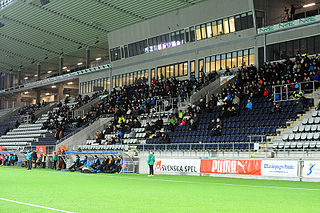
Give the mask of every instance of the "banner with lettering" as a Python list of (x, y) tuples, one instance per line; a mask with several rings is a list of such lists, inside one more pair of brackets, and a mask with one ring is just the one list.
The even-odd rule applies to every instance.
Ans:
[(156, 159), (155, 165), (154, 166), (154, 170), (156, 174), (199, 174), (200, 172), (200, 159)]
[(297, 177), (298, 175), (298, 161), (278, 160), (262, 160), (261, 169), (261, 175), (264, 176), (269, 176), (288, 177)]
[(261, 175), (261, 160), (201, 160), (201, 165), (200, 172), (203, 173), (228, 174), (249, 175)]

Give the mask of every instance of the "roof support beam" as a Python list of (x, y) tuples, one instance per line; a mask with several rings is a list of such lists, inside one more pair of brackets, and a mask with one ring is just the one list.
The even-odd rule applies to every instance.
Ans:
[(42, 32), (58, 38), (63, 39), (76, 44), (84, 46), (88, 46), (87, 44), (71, 39), (47, 30), (32, 25), (10, 17), (3, 15), (2, 18), (6, 20), (14, 22), (24, 26), (30, 28), (34, 30), (40, 31)]
[(148, 19), (140, 15), (134, 13), (125, 9), (119, 7), (110, 3), (102, 1), (103, 0), (92, 0), (94, 1), (110, 8), (114, 9), (118, 11), (132, 16), (136, 18), (138, 18), (142, 20), (146, 20)]
[(47, 7), (43, 7), (32, 2), (26, 4), (33, 7), (34, 7), (51, 14), (62, 17), (69, 20), (88, 27), (96, 30), (108, 33), (109, 31), (100, 27), (95, 26), (91, 24), (81, 20), (67, 15), (56, 11), (51, 9)]

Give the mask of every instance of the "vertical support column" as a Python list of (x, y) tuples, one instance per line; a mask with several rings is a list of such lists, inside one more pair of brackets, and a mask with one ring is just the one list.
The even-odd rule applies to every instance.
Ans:
[(41, 91), (42, 90), (38, 89), (36, 91), (36, 104), (40, 104), (41, 103), (40, 99)]
[(86, 49), (86, 68), (89, 68), (90, 66), (90, 49), (88, 46)]
[(109, 95), (111, 93), (113, 86), (112, 73), (112, 69), (110, 66), (109, 71), (109, 76), (110, 82)]
[(41, 65), (39, 62), (37, 65), (37, 80), (41, 80)]
[(13, 73), (10, 73), (9, 76), (9, 87), (13, 87), (13, 75), (14, 77)]
[(63, 55), (60, 55), (59, 60), (59, 74), (60, 76), (63, 72)]
[(266, 39), (267, 34), (265, 32), (264, 37), (264, 64), (267, 60), (267, 56), (266, 58), (267, 54), (267, 46), (266, 48), (267, 44), (266, 46), (267, 41), (267, 37)]
[(21, 93), (18, 93), (17, 96), (17, 101), (16, 99), (17, 106), (15, 107), (21, 107)]
[(18, 72), (18, 85), (21, 85), (21, 77), (22, 79), (21, 73), (21, 69), (19, 69)]
[(61, 84), (56, 88), (58, 88), (57, 99), (57, 101), (61, 101), (64, 97), (63, 90), (64, 92), (64, 88), (63, 84)]
[(151, 69), (148, 69), (148, 85), (151, 86), (152, 84), (152, 76)]

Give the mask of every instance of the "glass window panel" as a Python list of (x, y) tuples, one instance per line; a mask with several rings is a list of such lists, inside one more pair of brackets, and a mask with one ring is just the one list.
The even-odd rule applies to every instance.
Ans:
[(190, 30), (190, 42), (194, 42), (195, 40), (195, 30), (194, 26), (189, 28)]
[(174, 76), (176, 77), (181, 76), (179, 73), (179, 64), (175, 64), (174, 67)]
[(307, 52), (307, 39), (305, 38), (301, 39), (300, 40), (300, 53), (302, 54), (306, 54)]
[(316, 36), (315, 37), (315, 53), (320, 53), (320, 35)]
[(300, 52), (300, 47), (299, 42), (300, 44), (299, 40), (295, 40), (293, 41), (294, 51), (294, 56), (299, 50)]
[(210, 72), (210, 57), (206, 57), (205, 60), (206, 61), (205, 70), (206, 73)]
[(237, 57), (237, 52), (233, 52), (232, 55), (232, 67), (238, 67), (237, 60), (238, 62)]
[(254, 49), (252, 48), (253, 49), (249, 49), (249, 65), (254, 65)]
[(166, 66), (166, 78), (170, 78), (170, 66)]
[(244, 66), (247, 66), (248, 64), (248, 50), (244, 50), (243, 61)]
[(149, 73), (150, 72), (146, 71), (144, 77), (144, 82), (148, 82), (149, 77)]
[(211, 23), (207, 23), (206, 25), (207, 29), (207, 36), (208, 38), (212, 37), (212, 30)]
[(157, 77), (158, 75), (157, 79), (161, 80), (162, 78), (161, 68), (159, 66), (157, 69)]
[(216, 58), (216, 70), (220, 70), (221, 69), (220, 56), (221, 55), (217, 55)]
[(217, 23), (218, 34), (216, 35), (220, 35), (223, 34), (223, 29), (222, 20), (218, 20)]
[(221, 54), (220, 63), (220, 65), (223, 70), (226, 69), (226, 54)]
[(197, 26), (196, 27), (196, 38), (197, 40), (201, 40), (202, 39), (201, 36), (201, 32), (200, 25), (199, 25)]
[(183, 65), (181, 62), (179, 65), (179, 76), (183, 76), (184, 75), (183, 70)]
[(194, 78), (195, 76), (195, 61), (191, 61), (190, 64), (190, 70), (191, 78)]
[(203, 68), (204, 70), (204, 60), (202, 59), (201, 58), (198, 62), (198, 78), (201, 79), (202, 79), (204, 71)]
[(241, 22), (241, 18), (240, 15), (236, 15), (238, 16), (235, 16), (235, 27), (236, 31), (238, 31), (242, 30)]
[(215, 60), (215, 56), (211, 56), (211, 60), (210, 58), (211, 62), (211, 72), (212, 72), (216, 71)]
[(201, 27), (202, 39), (206, 39), (207, 38), (206, 31), (206, 25), (204, 24), (202, 24)]
[(235, 22), (234, 17), (229, 17), (229, 22), (230, 32), (235, 32)]
[(175, 33), (171, 33), (171, 46), (174, 47), (176, 46)]
[(224, 34), (228, 34), (229, 32), (229, 27), (228, 18), (226, 18), (223, 20), (224, 30)]
[(188, 74), (188, 62), (184, 62), (184, 69), (183, 67), (184, 72), (184, 76), (187, 76)]
[(166, 69), (164, 65), (161, 69), (162, 69), (161, 73), (162, 75), (162, 79), (166, 79), (167, 78), (165, 70)]
[(247, 15), (248, 24), (248, 28), (253, 28), (254, 27), (253, 20), (253, 13), (252, 12), (248, 12)]
[(189, 29), (185, 29), (185, 34), (186, 42), (189, 42), (190, 40)]
[(218, 35), (218, 31), (216, 23), (216, 21), (215, 21), (211, 23), (212, 25), (212, 36), (217, 36)]
[(151, 78), (152, 80), (156, 79), (155, 74), (155, 69), (153, 69), (155, 68), (151, 69)]
[(169, 74), (170, 72), (170, 77), (174, 77), (175, 73), (174, 72), (174, 65), (170, 65), (170, 69)]
[(231, 53), (228, 53), (227, 56), (227, 65), (226, 63), (227, 68), (232, 68), (232, 64), (231, 60), (232, 62), (231, 57)]
[(242, 55), (243, 57), (242, 51), (238, 51), (238, 67), (244, 66), (243, 65), (243, 58)]
[(241, 22), (242, 30), (247, 29), (248, 29), (248, 23), (247, 14), (245, 13), (243, 14), (241, 14)]
[(184, 30), (180, 30), (180, 43), (183, 44), (185, 43), (185, 39)]
[(308, 54), (314, 54), (315, 52), (315, 47), (314, 49), (315, 45), (314, 40), (315, 37), (310, 37), (308, 38), (307, 39), (307, 50)]

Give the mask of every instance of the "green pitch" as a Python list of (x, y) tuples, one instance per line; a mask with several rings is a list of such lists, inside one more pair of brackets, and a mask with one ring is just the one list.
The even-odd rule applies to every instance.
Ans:
[[(120, 213), (135, 212), (140, 213), (145, 212), (149, 213), (158, 212), (193, 212), (197, 213), (202, 212), (242, 212), (246, 213), (251, 212), (282, 212), (286, 213), (303, 212), (311, 213), (320, 212), (320, 183), (313, 183), (240, 179), (186, 176), (175, 176), (157, 175), (151, 178), (146, 175), (128, 174), (86, 174), (54, 171), (45, 169), (34, 169), (30, 172), (23, 168), (0, 167), (0, 212), (32, 212), (57, 212), (61, 210), (72, 212), (111, 212)], [(45, 208), (26, 205), (28, 204), (38, 205)], [(55, 208), (51, 210), (46, 208)]]

